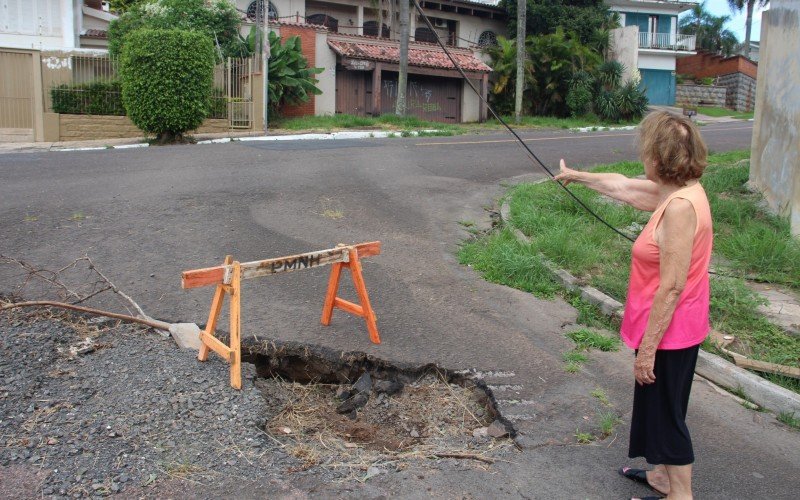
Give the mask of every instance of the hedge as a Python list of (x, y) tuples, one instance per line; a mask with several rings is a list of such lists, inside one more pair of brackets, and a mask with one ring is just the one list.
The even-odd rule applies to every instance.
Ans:
[(129, 117), (136, 126), (148, 133), (156, 134), (162, 142), (181, 137), (184, 132), (196, 129), (209, 114), (215, 56), (211, 40), (201, 32), (172, 29), (168, 30), (141, 29), (129, 34), (121, 58), (122, 98)]
[(126, 114), (121, 95), (121, 84), (119, 81), (95, 82), (79, 84), (62, 84), (50, 89), (53, 112), (64, 114), (85, 114), (122, 116)]

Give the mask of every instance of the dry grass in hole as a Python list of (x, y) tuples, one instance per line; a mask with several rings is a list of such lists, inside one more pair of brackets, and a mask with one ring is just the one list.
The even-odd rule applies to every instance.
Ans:
[(405, 386), (401, 393), (380, 398), (373, 392), (366, 406), (360, 409), (356, 421), (337, 413), (336, 408), (341, 402), (334, 397), (338, 385), (317, 383), (300, 384), (276, 378), (259, 380), (257, 384), (276, 412), (266, 423), (266, 432), (290, 454), (303, 462), (299, 470), (317, 466), (344, 471), (347, 479), (359, 479), (370, 466), (385, 464), (401, 470), (411, 461), (454, 455), (463, 458), (475, 458), (468, 462), (484, 467), (484, 462), (492, 462), (490, 454), (512, 445), (510, 440), (473, 440), (473, 429), (491, 424), (492, 419), (477, 389), (450, 384), (434, 373)]

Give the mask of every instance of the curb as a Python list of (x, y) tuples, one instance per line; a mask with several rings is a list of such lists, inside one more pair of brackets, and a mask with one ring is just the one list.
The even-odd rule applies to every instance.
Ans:
[[(367, 131), (343, 131), (327, 133), (313, 133), (299, 134), (226, 137), (209, 139), (197, 141), (196, 145), (218, 144), (234, 142), (243, 142), (260, 141), (265, 142), (284, 141), (319, 140), (335, 140), (356, 139), (402, 137), (402, 133), (407, 137), (416, 137), (422, 134), (433, 134), (441, 131), (433, 129), (412, 131), (393, 131), (389, 130)], [(103, 146), (94, 146), (70, 148), (55, 148), (48, 151), (66, 152), (142, 148), (150, 147), (149, 143), (126, 144)]]
[[(800, 414), (800, 395), (777, 385), (726, 360), (719, 356), (700, 349), (695, 373), (729, 390), (742, 390), (752, 402), (775, 413), (790, 413)], [(579, 285), (579, 281), (567, 271), (559, 268), (550, 261), (543, 259), (544, 264), (553, 274), (557, 281), (569, 291), (580, 294), (581, 298), (599, 307), (604, 314), (622, 317), (623, 305), (611, 297), (592, 287)], [(510, 229), (521, 244), (530, 244), (531, 240), (511, 224), (509, 199), (504, 199), (500, 211), (501, 220), (504, 226)]]

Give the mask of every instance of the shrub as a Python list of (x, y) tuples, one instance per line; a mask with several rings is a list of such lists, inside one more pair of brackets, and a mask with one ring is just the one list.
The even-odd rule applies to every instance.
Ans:
[(699, 79), (699, 84), (709, 86), (714, 84), (715, 79), (712, 77), (704, 77)]
[(298, 36), (290, 37), (282, 44), (279, 36), (273, 32), (269, 32), (269, 39), (270, 47), (268, 97), (271, 112), (278, 112), (282, 106), (302, 103), (308, 101), (310, 94), (319, 95), (323, 92), (315, 86), (318, 80), (313, 77), (324, 69), (308, 67), (308, 62), (301, 52), (301, 41)]
[(53, 112), (65, 114), (80, 114), (113, 115), (121, 116), (126, 115), (121, 96), (121, 83), (117, 80), (107, 82), (95, 82), (71, 85), (66, 83), (50, 89)]
[(620, 111), (618, 103), (618, 91), (600, 90), (598, 94), (596, 95), (594, 104), (595, 112), (602, 120), (613, 122), (619, 121), (620, 115)]
[(584, 116), (591, 110), (592, 98), (592, 89), (594, 85), (594, 79), (591, 74), (585, 71), (579, 71), (574, 74), (570, 84), (570, 89), (568, 93), (566, 102), (572, 116), (577, 117)]
[(598, 67), (598, 72), (597, 81), (607, 90), (612, 90), (618, 87), (621, 83), (623, 74), (625, 69), (623, 65), (617, 61), (606, 61)]
[(646, 113), (649, 102), (644, 91), (632, 81), (629, 81), (617, 90), (617, 101), (619, 112), (621, 118), (628, 121), (638, 119)]
[(121, 57), (122, 98), (129, 116), (135, 125), (145, 132), (155, 134), (162, 143), (182, 138), (183, 133), (197, 128), (209, 113), (214, 64), (214, 53), (211, 41), (202, 33), (180, 30), (159, 30), (141, 29), (129, 35)]

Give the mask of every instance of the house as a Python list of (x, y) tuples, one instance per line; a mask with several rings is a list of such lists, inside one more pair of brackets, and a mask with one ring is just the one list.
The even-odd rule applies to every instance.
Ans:
[[(323, 93), (302, 106), (284, 110), (284, 115), (291, 116), (309, 114), (321, 115), (339, 113), (370, 116), (393, 112), (396, 100), (399, 63), (399, 7), (396, 2), (384, 0), (273, 0), (265, 5), (272, 29), (283, 37), (300, 35), (304, 54), (311, 65), (325, 69), (318, 77)], [(506, 12), (498, 6), (500, 0), (422, 0), (421, 6), (433, 24), (434, 32), (428, 28), (412, 6), (410, 20), (409, 68), (407, 99), (408, 113), (424, 119), (446, 122), (468, 122), (485, 120), (486, 110), (436, 42), (437, 35), (448, 47), (475, 87), (485, 95), (488, 91), (488, 75), (492, 69), (482, 60), (481, 48), (496, 42), (497, 36), (506, 33)], [(235, 4), (249, 25), (255, 21), (259, 1), (236, 0)]]
[[(760, 41), (750, 41), (750, 60), (757, 63), (759, 61)], [(743, 53), (743, 49), (741, 52)]]
[(698, 3), (692, 0), (607, 0), (610, 9), (619, 13), (623, 28), (613, 30), (612, 56), (626, 66), (627, 76), (631, 76), (635, 67), (641, 76), (641, 84), (645, 89), (651, 105), (675, 105), (676, 62), (679, 58), (695, 54), (695, 36), (678, 34), (678, 16), (682, 12), (690, 9)]
[(80, 48), (95, 49), (104, 49), (108, 46), (107, 33), (108, 25), (116, 16), (108, 12), (107, 3), (100, 0), (0, 0), (0, 47), (12, 49), (57, 50), (71, 50)]

